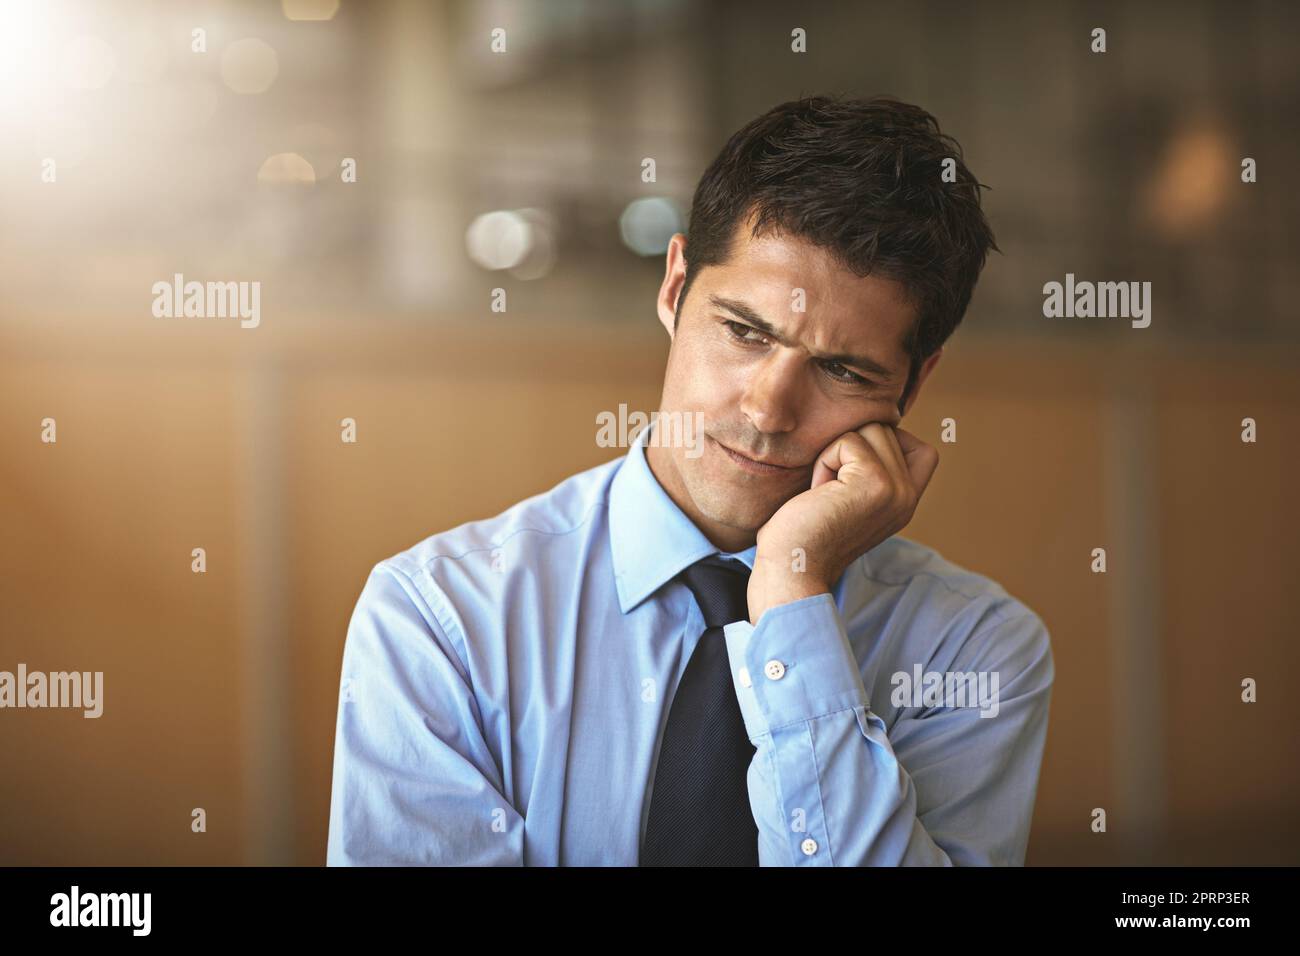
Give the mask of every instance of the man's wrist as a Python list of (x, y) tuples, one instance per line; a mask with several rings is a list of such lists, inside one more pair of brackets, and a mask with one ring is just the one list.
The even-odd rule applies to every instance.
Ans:
[[(830, 586), (819, 577), (790, 569), (763, 573), (755, 579), (751, 579), (748, 597), (751, 624), (756, 626), (765, 611), (769, 608), (791, 603), (809, 597), (830, 592)], [(759, 574), (756, 562), (755, 574)]]

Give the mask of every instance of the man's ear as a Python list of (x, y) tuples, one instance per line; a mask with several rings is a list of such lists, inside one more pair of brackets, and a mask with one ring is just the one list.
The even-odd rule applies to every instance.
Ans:
[(925, 360), (919, 369), (915, 383), (902, 411), (903, 415), (907, 415), (920, 393), (923, 384), (940, 359), (943, 349), (942, 345)]
[(685, 279), (686, 261), (684, 254), (686, 239), (685, 234), (677, 233), (671, 237), (666, 253), (666, 266), (665, 275), (658, 294), (657, 307), (659, 319), (671, 338), (675, 332), (675, 317), (681, 290)]

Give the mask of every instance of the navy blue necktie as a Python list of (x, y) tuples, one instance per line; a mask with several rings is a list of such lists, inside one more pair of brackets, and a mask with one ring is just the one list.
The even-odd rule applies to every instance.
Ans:
[(740, 561), (713, 556), (688, 567), (681, 576), (701, 609), (707, 628), (697, 643), (671, 704), (651, 794), (651, 803), (640, 859), (640, 866), (758, 866), (758, 833), (748, 798), (746, 774), (756, 749), (747, 736), (729, 665), (723, 625), (749, 619), (746, 594), (750, 570)]

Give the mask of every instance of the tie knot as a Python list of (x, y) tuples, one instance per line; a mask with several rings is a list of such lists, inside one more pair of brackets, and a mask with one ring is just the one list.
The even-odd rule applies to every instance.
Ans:
[(720, 628), (730, 623), (749, 619), (747, 599), (747, 588), (751, 570), (741, 562), (736, 560), (715, 555), (697, 562), (683, 571), (681, 577), (692, 593), (701, 610), (708, 628)]

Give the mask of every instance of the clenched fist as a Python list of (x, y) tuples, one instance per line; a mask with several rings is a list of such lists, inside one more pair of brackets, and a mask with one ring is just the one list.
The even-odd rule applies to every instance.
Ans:
[[(751, 624), (756, 625), (767, 608), (829, 591), (851, 562), (909, 524), (921, 496), (939, 463), (937, 450), (894, 424), (873, 422), (838, 437), (822, 451), (815, 464), (810, 489), (786, 501), (758, 531), (756, 557), (747, 592)], [(804, 570), (794, 569), (794, 549), (803, 549)]]

